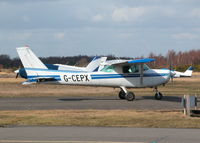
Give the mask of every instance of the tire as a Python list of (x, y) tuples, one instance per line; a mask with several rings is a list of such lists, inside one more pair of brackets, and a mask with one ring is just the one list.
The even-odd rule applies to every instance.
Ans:
[(157, 100), (161, 100), (163, 97), (162, 93), (158, 92), (155, 94), (155, 99)]
[(136, 98), (135, 97), (134, 93), (130, 92), (128, 92), (126, 96), (127, 101), (132, 101)]
[(121, 99), (125, 99), (125, 95), (126, 95), (124, 91), (122, 89), (119, 93), (119, 98)]

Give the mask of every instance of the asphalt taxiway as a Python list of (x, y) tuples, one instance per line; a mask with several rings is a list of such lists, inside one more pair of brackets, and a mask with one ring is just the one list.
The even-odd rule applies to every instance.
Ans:
[(121, 100), (116, 96), (80, 96), (81, 97), (75, 96), (71, 96), (66, 97), (28, 97), (4, 98), (0, 98), (0, 110), (44, 110), (65, 109), (98, 109), (107, 110), (120, 109), (125, 110), (129, 109), (144, 110), (171, 110), (182, 109), (181, 104), (181, 96), (166, 96), (161, 100), (155, 100), (153, 96), (138, 96), (137, 95), (136, 100), (132, 101)]
[(152, 128), (135, 128), (113, 127), (13, 127), (11, 128), (0, 128), (0, 142), (19, 143), (46, 143), (48, 142), (61, 143), (110, 143), (120, 142), (127, 143), (125, 142), (138, 143), (198, 143), (200, 140), (200, 129), (174, 129)]

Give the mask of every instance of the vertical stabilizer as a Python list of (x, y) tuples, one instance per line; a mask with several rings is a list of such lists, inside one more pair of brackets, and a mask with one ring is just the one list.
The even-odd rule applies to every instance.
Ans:
[(188, 76), (192, 76), (193, 68), (191, 65), (184, 73), (184, 74)]
[(43, 69), (47, 69), (47, 68), (41, 61), (32, 51), (29, 47), (18, 47), (17, 49), (16, 47), (19, 56), (24, 67), (25, 68), (36, 68)]

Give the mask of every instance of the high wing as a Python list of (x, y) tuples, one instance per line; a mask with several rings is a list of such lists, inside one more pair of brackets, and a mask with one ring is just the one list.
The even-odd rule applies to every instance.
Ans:
[(128, 61), (131, 61), (129, 60), (117, 59), (115, 60), (108, 60), (104, 62), (104, 66), (107, 65), (112, 65), (117, 64), (124, 63)]
[(121, 65), (134, 64), (142, 64), (155, 61), (155, 59), (147, 58), (143, 59), (139, 59), (133, 60), (121, 60), (115, 63), (111, 63), (114, 65)]

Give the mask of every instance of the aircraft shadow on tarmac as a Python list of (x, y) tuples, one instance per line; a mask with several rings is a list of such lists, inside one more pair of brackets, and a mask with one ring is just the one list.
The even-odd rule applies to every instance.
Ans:
[[(91, 97), (91, 98), (78, 97), (76, 98), (62, 98), (57, 100), (64, 101), (84, 101), (92, 100), (94, 101), (99, 100), (110, 101), (108, 100), (113, 101), (119, 100), (121, 99), (111, 98), (106, 98), (102, 97), (102, 98)], [(181, 102), (181, 97), (175, 96), (164, 96), (162, 100), (160, 101), (164, 101), (177, 102)], [(156, 99), (152, 96), (144, 96), (140, 97), (135, 97), (137, 98), (133, 101), (148, 100), (154, 100)]]
[(110, 99), (106, 98), (107, 99), (103, 98), (105, 99), (101, 98), (86, 98), (82, 97), (84, 98), (65, 98), (59, 99), (57, 100), (66, 101), (82, 101), (87, 100), (85, 101), (91, 100), (95, 100), (93, 101), (98, 100), (120, 100), (118, 99), (112, 99), (108, 98)]
[[(176, 102), (181, 102), (181, 97), (177, 96), (164, 96), (161, 101), (165, 101)], [(156, 99), (152, 96), (141, 96), (144, 98), (139, 100), (147, 99), (151, 100), (155, 100)]]

